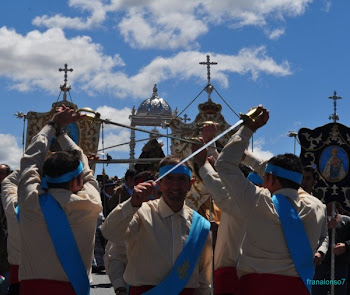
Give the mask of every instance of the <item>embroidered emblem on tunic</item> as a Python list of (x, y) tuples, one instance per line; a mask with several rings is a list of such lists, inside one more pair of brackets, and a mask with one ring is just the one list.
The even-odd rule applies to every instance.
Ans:
[(190, 264), (188, 260), (185, 260), (182, 265), (178, 266), (177, 269), (177, 274), (180, 279), (184, 280), (189, 277), (189, 273), (188, 273), (190, 266)]

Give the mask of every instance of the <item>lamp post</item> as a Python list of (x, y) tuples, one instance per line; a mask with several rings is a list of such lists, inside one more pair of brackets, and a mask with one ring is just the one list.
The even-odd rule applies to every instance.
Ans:
[(290, 137), (294, 137), (294, 156), (296, 153), (296, 139), (297, 133), (294, 131), (288, 131), (287, 136)]

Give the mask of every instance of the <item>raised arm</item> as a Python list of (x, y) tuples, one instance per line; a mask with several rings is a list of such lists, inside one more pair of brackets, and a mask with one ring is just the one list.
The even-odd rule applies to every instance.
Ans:
[(8, 219), (12, 217), (16, 217), (15, 207), (17, 206), (18, 202), (18, 192), (19, 174), (19, 170), (17, 170), (13, 172), (2, 181), (1, 186), (1, 197), (3, 206), (6, 216), (7, 220)]
[(39, 195), (44, 193), (40, 185), (43, 166), (49, 149), (50, 140), (55, 134), (59, 130), (64, 126), (77, 121), (82, 115), (67, 107), (63, 106), (58, 109), (51, 119), (36, 136), (34, 136), (31, 143), (26, 150), (24, 155), (21, 160), (21, 164), (19, 180), (19, 191), (18, 195), (20, 204), (29, 198), (35, 198)]
[(269, 191), (255, 186), (245, 178), (239, 167), (240, 162), (249, 143), (249, 140), (254, 131), (266, 124), (269, 117), (269, 114), (267, 110), (260, 105), (261, 115), (256, 118), (255, 121), (250, 121), (247, 125), (243, 126), (234, 134), (221, 152), (216, 163), (216, 168), (221, 179), (230, 197), (235, 199), (237, 203), (244, 212), (244, 213), (248, 213), (258, 200), (261, 193), (265, 194), (269, 194)]

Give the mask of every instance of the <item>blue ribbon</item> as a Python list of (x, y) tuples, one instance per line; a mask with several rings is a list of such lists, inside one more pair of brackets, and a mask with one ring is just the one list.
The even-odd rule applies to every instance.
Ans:
[(255, 172), (250, 172), (247, 177), (247, 179), (253, 183), (253, 184), (257, 185), (262, 186), (263, 182), (263, 179)]
[(186, 243), (173, 268), (169, 274), (161, 283), (144, 294), (145, 295), (178, 295), (183, 290), (190, 278), (206, 241), (210, 228), (210, 223), (196, 212), (192, 210), (193, 214), (191, 228)]
[(90, 295), (90, 285), (88, 275), (82, 259), (67, 217), (64, 211), (60, 205), (48, 192), (39, 197), (40, 204), (48, 229), (51, 238), (55, 248), (56, 252), (61, 264), (73, 287), (77, 295)]
[(300, 185), (302, 181), (303, 175), (300, 173), (282, 168), (278, 166), (268, 163), (265, 169), (266, 174), (267, 173), (271, 173), (276, 176), (287, 179), (299, 184)]
[(64, 183), (68, 182), (77, 176), (82, 172), (84, 168), (82, 163), (83, 162), (79, 161), (79, 166), (74, 170), (66, 173), (60, 176), (56, 177), (50, 177), (49, 175), (45, 175), (46, 182), (51, 183)]
[(18, 222), (20, 221), (20, 215), (19, 206), (18, 203), (15, 207), (15, 211)]
[[(192, 174), (191, 170), (187, 166), (181, 165), (180, 166), (173, 170), (170, 174), (184, 174), (190, 178), (190, 179), (192, 178)], [(159, 174), (158, 178), (159, 178), (163, 175), (168, 171), (177, 165), (167, 165), (162, 167), (159, 170)]]
[(304, 284), (311, 294), (311, 284), (307, 284), (308, 280), (311, 281), (314, 275), (313, 252), (302, 222), (298, 213), (289, 200), (284, 195), (278, 194), (272, 196), (272, 200), (280, 220), (285, 238), (296, 269)]
[(41, 178), (41, 185), (42, 189), (47, 190), (48, 188), (47, 184), (47, 180), (45, 176), (44, 176), (42, 177)]

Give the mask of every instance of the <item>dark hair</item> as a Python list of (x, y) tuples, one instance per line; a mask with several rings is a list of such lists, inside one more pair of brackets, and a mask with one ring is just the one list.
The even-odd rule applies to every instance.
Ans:
[(125, 174), (124, 179), (125, 177), (125, 181), (128, 177), (132, 177), (136, 176), (137, 172), (136, 170), (132, 169), (128, 169)]
[(318, 180), (318, 173), (316, 169), (312, 166), (310, 165), (305, 166), (303, 167), (303, 171), (307, 172), (311, 172), (314, 179), (317, 180)]
[[(74, 150), (75, 151), (60, 151), (52, 153), (47, 157), (44, 163), (43, 170), (43, 176), (47, 175), (51, 177), (58, 177), (64, 174), (74, 170), (78, 168), (80, 159), (78, 151)], [(57, 183), (53, 184), (48, 182), (47, 184), (48, 188), (63, 188), (67, 189), (69, 182), (61, 183)]]
[(249, 173), (253, 171), (254, 170), (250, 167), (244, 164), (240, 163), (239, 166), (239, 167), (241, 171), (244, 175), (246, 178), (249, 174)]
[[(303, 169), (302, 164), (300, 158), (296, 156), (293, 154), (286, 153), (286, 154), (277, 155), (269, 160), (268, 163), (275, 165), (282, 168), (302, 174)], [(300, 184), (290, 180), (276, 176), (280, 183), (283, 188), (287, 188), (298, 189), (300, 186)]]
[(0, 166), (5, 166), (6, 168), (6, 172), (8, 176), (11, 172), (11, 169), (9, 165), (5, 164), (0, 164)]

